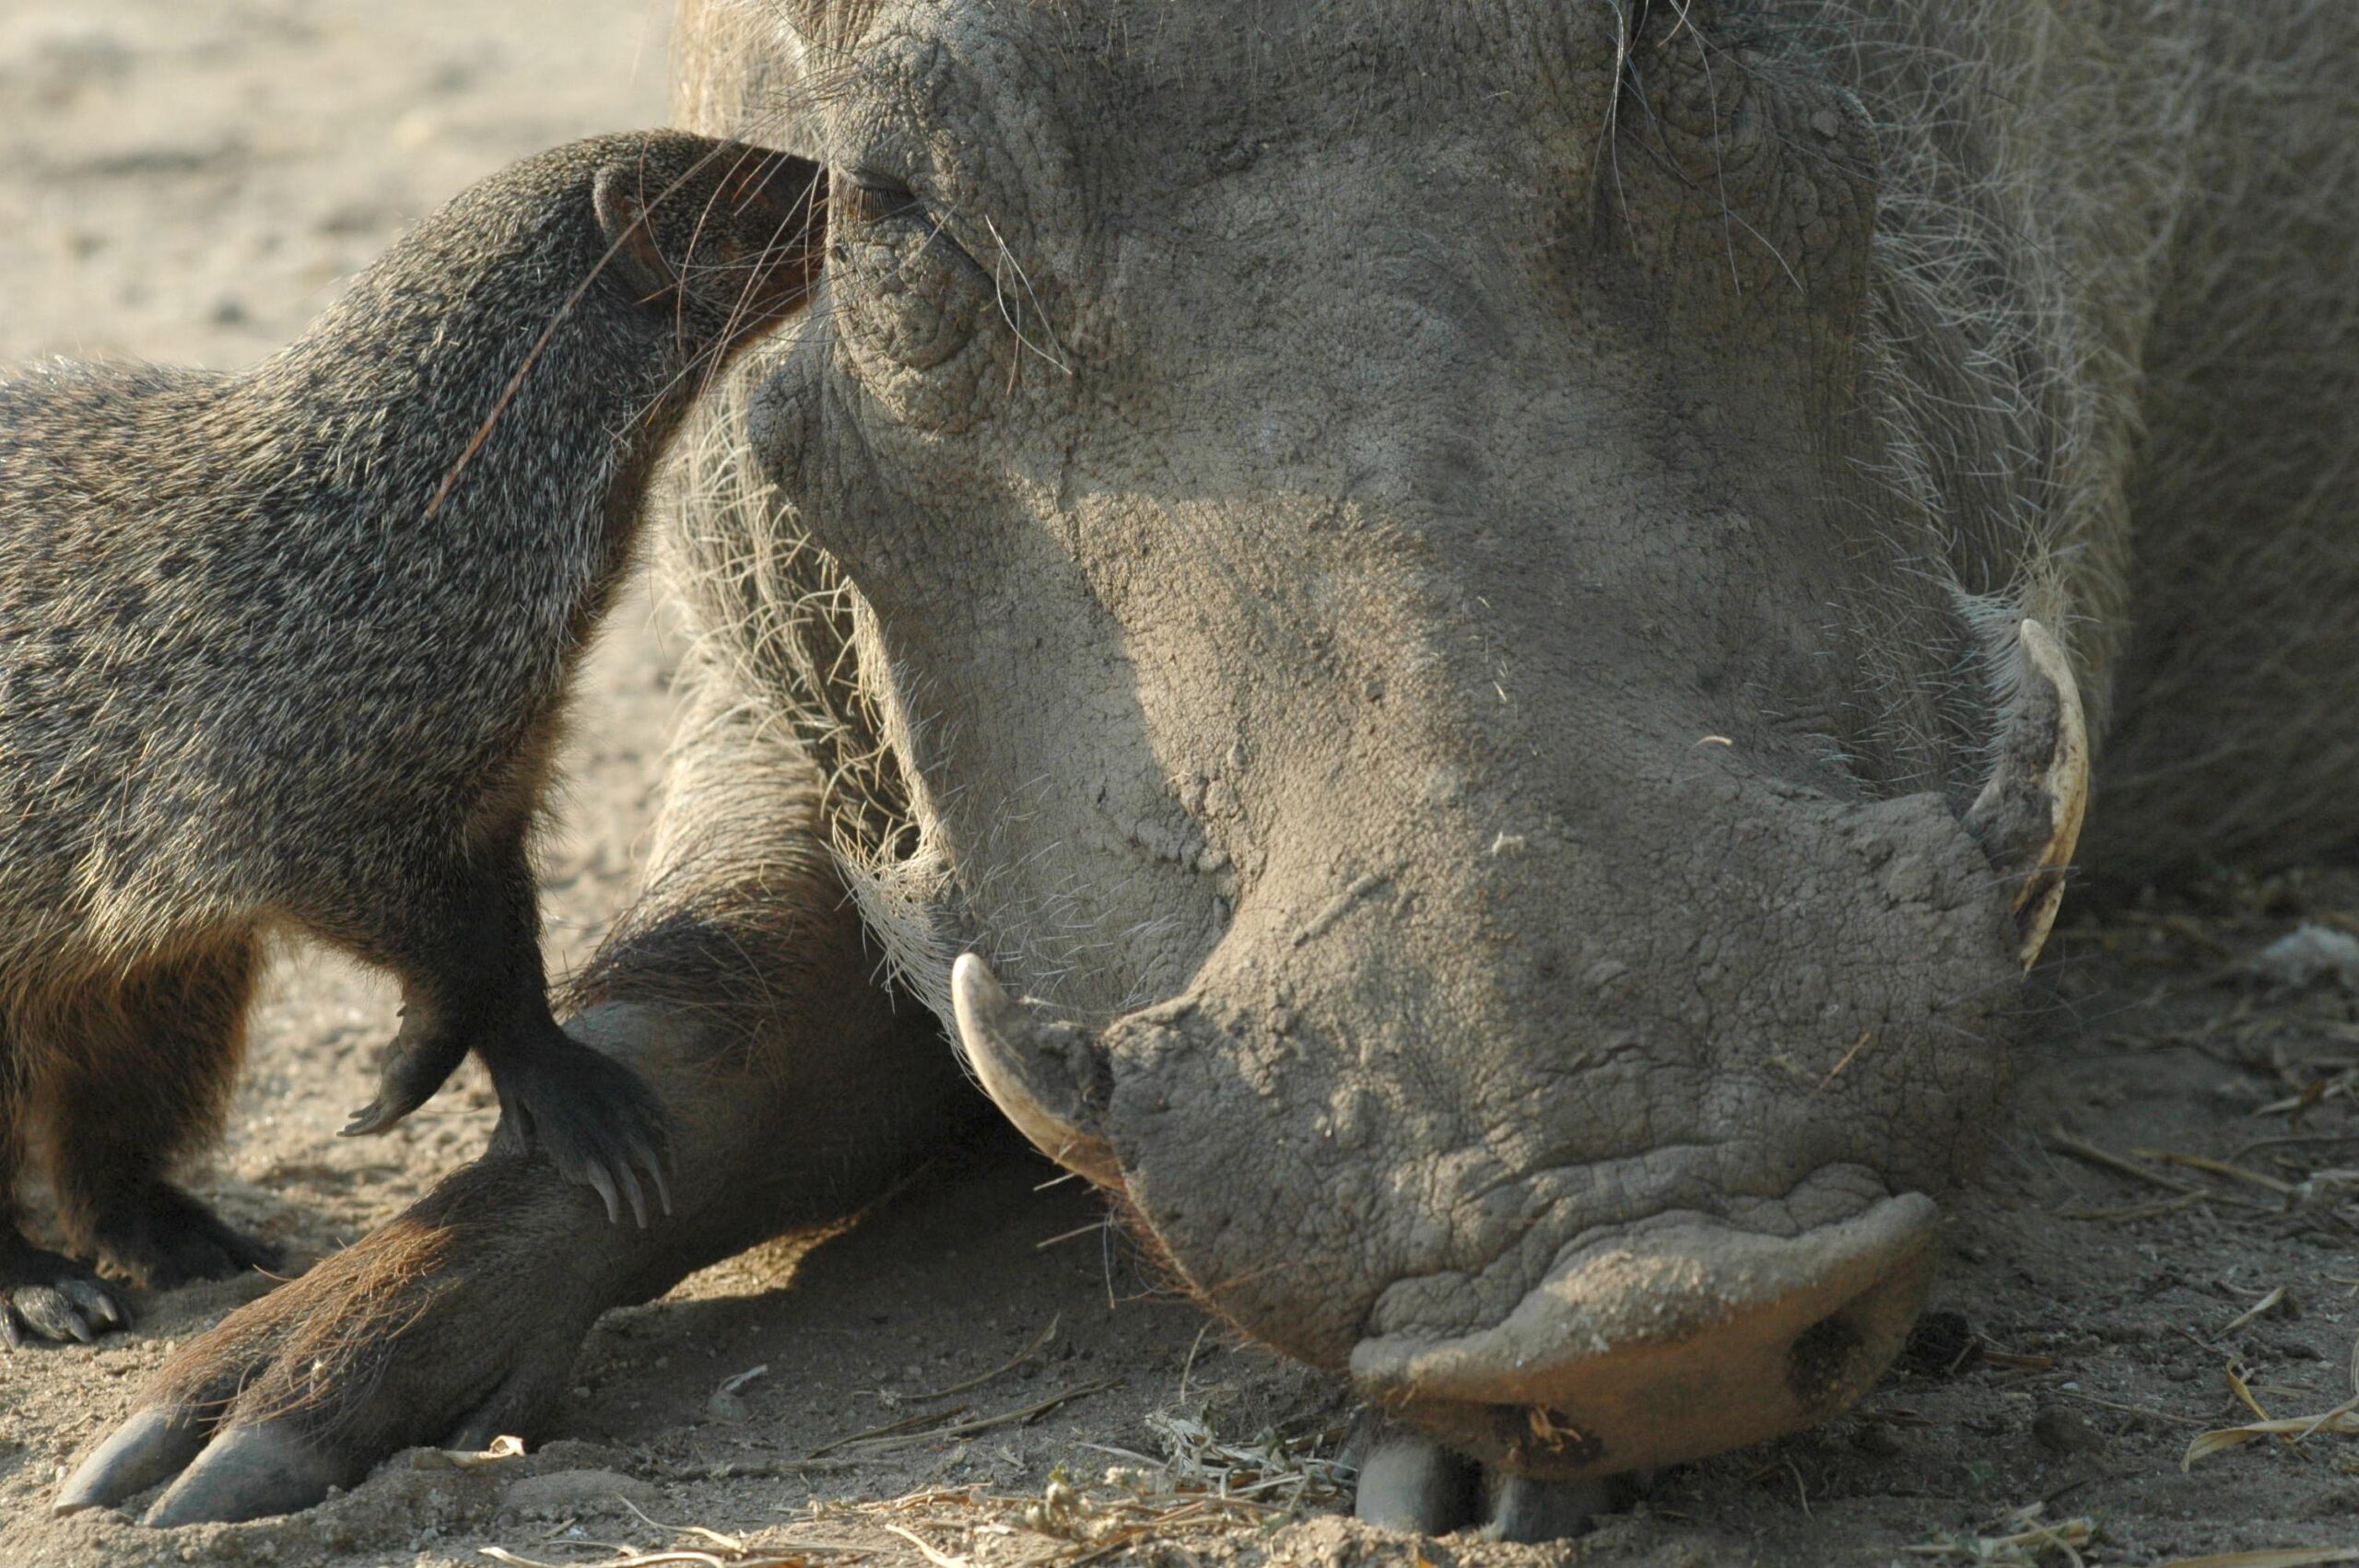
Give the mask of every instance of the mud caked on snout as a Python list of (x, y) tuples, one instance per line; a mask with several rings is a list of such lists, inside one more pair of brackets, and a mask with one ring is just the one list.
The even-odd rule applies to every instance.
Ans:
[[(1932, 1265), (1936, 1204), (1922, 1193), (1868, 1197), (1858, 1171), (1801, 1184), (1763, 1232), (1694, 1211), (1661, 1211), (1627, 1224), (1603, 1224), (1567, 1243), (1534, 1285), (1499, 1316), (1464, 1331), (1422, 1327), (1402, 1213), (1371, 1214), (1367, 1228), (1324, 1226), (1321, 1245), (1303, 1246), (1302, 1279), (1349, 1281), (1335, 1297), (1374, 1302), (1346, 1312), (1363, 1329), (1301, 1309), (1304, 1286), (1273, 1269), (1250, 1281), (1227, 1272), (1220, 1248), (1203, 1249), (1193, 1213), (1221, 1206), (1191, 1174), (1174, 1180), (1149, 1147), (1133, 1151), (1142, 1169), (1127, 1173), (1111, 1133), (1113, 1072), (1139, 1071), (1100, 1038), (1010, 998), (974, 954), (957, 963), (953, 987), (964, 1049), (983, 1088), (1036, 1146), (1060, 1163), (1121, 1195), (1205, 1301), (1287, 1352), (1344, 1369), (1369, 1401), (1472, 1456), (1533, 1477), (1572, 1480), (1696, 1457), (1805, 1427), (1855, 1400), (1891, 1363), (1921, 1305)], [(1378, 1146), (1367, 1171), (1304, 1180), (1281, 1209), (1366, 1209), (1364, 1193), (1419, 1166), (1415, 1150)], [(1428, 1243), (1462, 1264), (1485, 1245), (1465, 1235)], [(1312, 1169), (1317, 1156), (1293, 1150), (1271, 1156), (1282, 1168)], [(1251, 1222), (1234, 1212), (1216, 1223), (1223, 1232), (1269, 1223), (1266, 1211)], [(1391, 1314), (1386, 1274), (1402, 1280), (1403, 1310)], [(1357, 1241), (1366, 1255), (1346, 1264), (1333, 1254)], [(1273, 1251), (1276, 1241), (1246, 1241), (1247, 1253)], [(1206, 1143), (1228, 1143), (1226, 1129), (1203, 1131)], [(1413, 1325), (1387, 1331), (1388, 1316)]]

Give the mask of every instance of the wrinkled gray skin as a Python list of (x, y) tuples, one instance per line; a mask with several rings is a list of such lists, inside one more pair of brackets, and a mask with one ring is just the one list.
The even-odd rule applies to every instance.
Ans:
[[(2348, 779), (2359, 556), (2343, 475), (2359, 450), (2356, 12), (2300, 0), (1694, 5), (918, 1), (845, 17), (691, 5), (684, 20), (684, 117), (820, 157), (835, 170), (824, 297), (699, 452), (666, 568), (704, 632), (647, 889), (581, 988), (576, 1031), (628, 1057), (668, 1100), (683, 1177), (679, 1214), (647, 1235), (615, 1230), (530, 1162), (487, 1157), (400, 1221), (194, 1342), (61, 1493), (61, 1507), (114, 1501), (178, 1472), (159, 1523), (297, 1507), (394, 1445), (529, 1427), (593, 1316), (757, 1237), (839, 1216), (982, 1112), (941, 1036), (890, 1012), (872, 954), (963, 1034), (1003, 1109), (1117, 1197), (1184, 1285), (1249, 1336), (1344, 1375), (1401, 1423), (1495, 1469), (1494, 1525), (1509, 1535), (1567, 1528), (1592, 1480), (1803, 1425), (1855, 1397), (1886, 1363), (1923, 1293), (1936, 1210), (1997, 1114), (2020, 993), (2022, 836), (1965, 820), (2052, 696), (2023, 674), (2016, 627), (2034, 616), (2068, 642), (2103, 764), (2082, 860), (2120, 875), (2341, 848), (2359, 827)], [(1409, 1437), (1370, 1459), (1371, 1515), (1446, 1528), (1479, 1504), (1444, 1447)]]

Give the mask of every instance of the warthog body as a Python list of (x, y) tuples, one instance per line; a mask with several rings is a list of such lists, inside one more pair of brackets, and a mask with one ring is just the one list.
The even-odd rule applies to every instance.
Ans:
[[(834, 170), (823, 306), (702, 446), (667, 568), (703, 634), (646, 891), (582, 987), (575, 1029), (627, 1055), (664, 1093), (682, 1148), (681, 1214), (648, 1238), (617, 1233), (531, 1164), (487, 1160), (393, 1226), (197, 1342), (65, 1492), (76, 1506), (190, 1466), (158, 1516), (233, 1515), (302, 1504), (396, 1443), (509, 1431), (542, 1408), (594, 1313), (757, 1236), (845, 1212), (980, 1104), (937, 1035), (892, 1012), (865, 942), (956, 1031), (991, 1098), (1046, 1150), (1109, 1188), (1189, 1289), (1253, 1338), (1349, 1377), (1409, 1427), (1520, 1476), (1576, 1480), (1684, 1457), (1815, 1421), (1873, 1380), (1921, 1301), (1936, 1210), (1998, 1115), (2021, 985), (2078, 822), (2082, 714), (2101, 755), (2082, 862), (2123, 874), (2341, 848), (2359, 826), (2347, 775), (2359, 546), (2343, 477), (2359, 448), (2357, 12), (2321, 4), (1770, 4), (977, 6), (935, 0), (830, 13), (690, 6), (684, 28), (687, 120), (803, 150)], [(1378, 1512), (1453, 1522), (1396, 1449)]]

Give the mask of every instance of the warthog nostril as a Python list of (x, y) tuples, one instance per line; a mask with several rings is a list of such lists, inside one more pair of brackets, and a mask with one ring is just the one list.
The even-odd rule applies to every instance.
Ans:
[(1605, 1457), (1605, 1445), (1595, 1433), (1586, 1431), (1561, 1410), (1539, 1405), (1525, 1407), (1508, 1407), (1499, 1411), (1499, 1422), (1511, 1463), (1529, 1464), (1543, 1458), (1576, 1465), (1590, 1465)]
[(1879, 1200), (1859, 1215), (1788, 1236), (1750, 1233), (1701, 1218), (1609, 1237), (1566, 1256), (1497, 1323), (1446, 1339), (1405, 1333), (1363, 1340), (1352, 1354), (1357, 1387), (1396, 1418), (1482, 1459), (1541, 1480), (1571, 1480), (1697, 1457), (1806, 1426), (1857, 1398), (1892, 1358), (1924, 1297), (1936, 1211), (1929, 1198), (1904, 1195)]
[(1837, 1312), (1806, 1328), (1794, 1339), (1787, 1352), (1787, 1382), (1798, 1405), (1808, 1411), (1838, 1402), (1855, 1390), (1856, 1361), (1868, 1341), (1860, 1328), (1844, 1312)]

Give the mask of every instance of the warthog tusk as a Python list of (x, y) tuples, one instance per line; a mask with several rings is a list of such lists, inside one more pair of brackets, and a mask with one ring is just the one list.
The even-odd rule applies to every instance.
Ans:
[(2019, 624), (2020, 692), (2016, 712), (2001, 742), (1995, 771), (1965, 815), (1965, 823), (2001, 872), (2022, 878), (2012, 906), (2020, 933), (2019, 954), (2026, 968), (2037, 958), (2055, 921), (2086, 808), (2089, 756), (2083, 708), (2069, 657), (2051, 633), (2036, 619)]
[(1111, 1078), (1097, 1043), (1074, 1024), (1045, 1020), (1028, 1004), (1009, 996), (980, 956), (968, 952), (955, 962), (951, 978), (952, 1000), (962, 1047), (981, 1086), (1007, 1117), (1042, 1153), (1097, 1184), (1119, 1190), (1124, 1184), (1109, 1143), (1093, 1126), (1101, 1114)]

